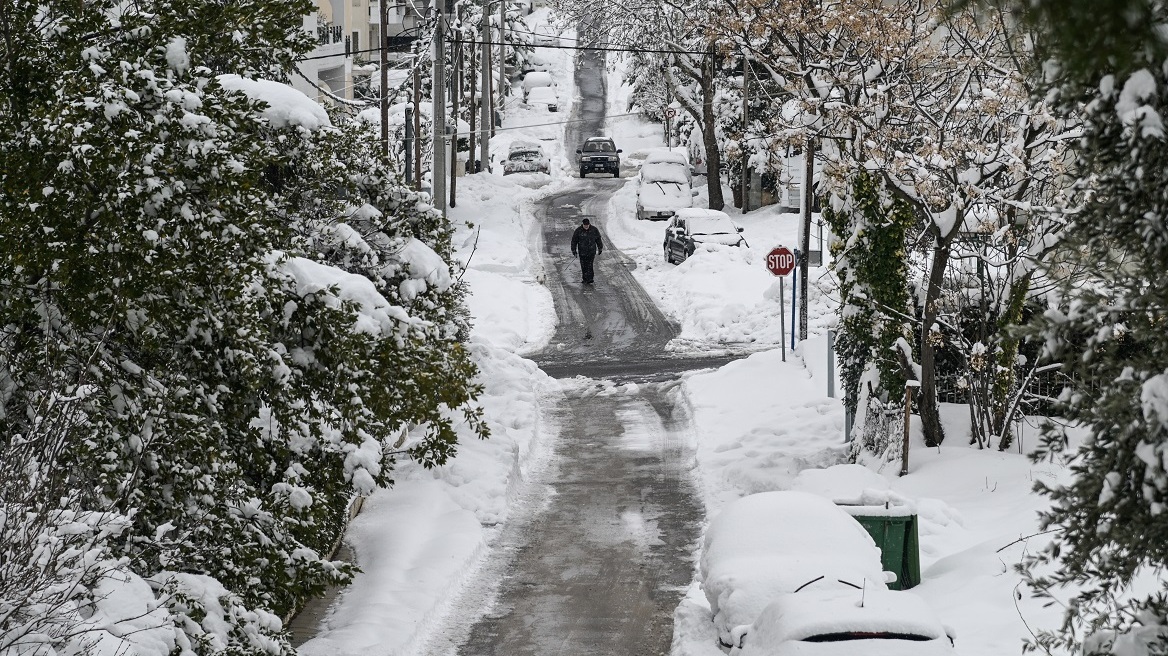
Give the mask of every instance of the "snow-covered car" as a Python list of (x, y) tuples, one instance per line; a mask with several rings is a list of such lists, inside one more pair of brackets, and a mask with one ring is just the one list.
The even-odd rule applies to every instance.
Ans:
[(677, 210), (691, 207), (696, 193), (691, 187), (688, 163), (681, 153), (660, 152), (650, 154), (642, 165), (638, 179), (636, 211), (638, 220), (653, 219), (667, 219), (673, 216)]
[(853, 590), (855, 585), (870, 592), (887, 590), (886, 577), (881, 564), (881, 554), (870, 536), (854, 518), (825, 498), (804, 492), (776, 491), (749, 495), (728, 504), (711, 522), (704, 539), (700, 565), (701, 586), (712, 611), (719, 639), (725, 646), (735, 646), (768, 605), (787, 594), (836, 589)]
[(538, 172), (549, 173), (550, 169), (549, 159), (545, 155), (541, 146), (535, 143), (523, 141), (511, 143), (508, 154), (508, 158), (503, 162), (503, 175), (526, 172)]
[(526, 104), (533, 107), (541, 107), (545, 109), (549, 112), (558, 112), (558, 100), (554, 88), (550, 87), (538, 87), (532, 89), (528, 94)]
[(945, 627), (921, 598), (911, 593), (876, 589), (819, 589), (810, 587), (802, 591), (785, 594), (768, 605), (741, 637), (741, 645), (730, 652), (734, 656), (950, 656), (955, 654), (953, 632)]
[(536, 88), (546, 87), (550, 87), (554, 86), (554, 81), (550, 73), (543, 71), (532, 71), (523, 76), (522, 86), (525, 102), (531, 91)]
[(549, 68), (547, 61), (539, 52), (533, 51), (525, 55), (522, 61), (521, 71), (525, 75), (533, 71), (548, 72)]
[(534, 30), (533, 39), (534, 46), (559, 46), (559, 36), (552, 27), (545, 25), (540, 25)]
[(667, 226), (663, 248), (666, 262), (673, 264), (681, 263), (695, 252), (699, 244), (719, 244), (731, 246), (749, 246), (742, 234), (742, 228), (737, 225), (722, 211), (697, 208), (683, 208), (676, 211)]
[(620, 176), (620, 159), (619, 154), (624, 152), (616, 147), (614, 141), (607, 137), (589, 137), (576, 151), (580, 168), (580, 177), (584, 177), (589, 173), (611, 173), (615, 178)]

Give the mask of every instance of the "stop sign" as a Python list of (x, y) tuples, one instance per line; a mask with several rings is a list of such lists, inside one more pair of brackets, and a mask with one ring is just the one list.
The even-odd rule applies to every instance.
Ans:
[(771, 273), (776, 276), (786, 276), (794, 269), (796, 262), (796, 258), (793, 252), (785, 246), (778, 246), (771, 250), (766, 257), (766, 266)]

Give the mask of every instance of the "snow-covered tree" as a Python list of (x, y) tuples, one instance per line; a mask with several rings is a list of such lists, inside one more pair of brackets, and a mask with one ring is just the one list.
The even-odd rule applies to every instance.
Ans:
[(614, 48), (628, 48), (642, 51), (637, 56), (654, 74), (659, 70), (674, 99), (698, 126), (709, 174), (707, 184), (710, 209), (722, 209), (724, 202), (720, 180), (721, 162), (718, 140), (717, 116), (714, 109), (719, 67), (719, 54), (715, 42), (708, 37), (701, 19), (703, 3), (690, 0), (663, 3), (654, 1), (626, 0), (619, 2), (600, 2), (596, 0), (553, 0), (553, 5), (564, 22), (582, 27), (581, 33), (596, 35), (600, 41)]
[(1052, 503), (1041, 519), (1055, 537), (1049, 546), (1028, 562), (1026, 572), (1035, 594), (1064, 605), (1063, 625), (1039, 632), (1031, 647), (1048, 653), (1074, 650), (1089, 656), (1168, 653), (1168, 587), (1162, 573), (1168, 561), (1163, 510), (1168, 499), (1168, 472), (1163, 455), (1168, 447), (1168, 284), (1168, 208), (1164, 116), (1168, 103), (1165, 45), (1159, 31), (1168, 17), (1164, 3), (1119, 1), (1087, 6), (1083, 3), (999, 3), (1037, 27), (1037, 50), (1043, 57), (1042, 75), (1034, 78), (1042, 94), (1055, 100), (1060, 116), (1082, 121), (1081, 139), (1077, 142), (1076, 182), (1088, 198), (1063, 231), (1056, 253), (1046, 267), (1059, 284), (1048, 309), (1033, 322), (1033, 333), (1042, 343), (1046, 361), (1062, 365), (1068, 383), (1057, 411), (1087, 435), (1075, 445), (1062, 429), (1050, 427), (1037, 458), (1060, 453), (1069, 459), (1072, 477), (1058, 486), (1038, 486)]
[[(954, 250), (961, 237), (993, 226), (986, 235), (1004, 248), (1004, 257), (982, 259), (1010, 275), (995, 275), (995, 279), (1016, 281), (1007, 298), (1026, 299), (1033, 259), (1045, 248), (1044, 235), (1058, 228), (1064, 201), (1067, 129), (1026, 84), (1031, 67), (1027, 38), (1001, 13), (982, 17), (967, 10), (948, 12), (940, 2), (772, 3), (759, 0), (726, 0), (711, 10), (711, 23), (768, 73), (793, 111), (774, 112), (765, 134), (811, 138), (821, 145), (819, 155), (828, 165), (820, 187), (846, 203), (854, 188), (853, 172), (863, 170), (883, 179), (883, 186), (910, 205), (922, 229), (907, 234), (913, 241), (902, 253), (922, 252), (924, 264), (915, 287), (917, 354), (905, 362), (921, 366), (921, 388), (917, 403), (927, 443), (937, 444), (944, 438), (936, 402), (936, 351), (954, 337), (942, 294), (948, 268), (955, 258), (968, 255)], [(996, 329), (985, 342), (963, 344), (970, 349), (986, 348), (995, 362), (988, 370), (995, 377), (986, 431), (1003, 435), (1010, 405), (1003, 390), (1014, 390), (1017, 343)], [(1012, 313), (1021, 303), (1007, 305)]]
[[(485, 436), (472, 401), (474, 368), (460, 342), (468, 333), (461, 289), (453, 278), (449, 225), (380, 162), (366, 128), (329, 115), (297, 91), (254, 74), (276, 74), (309, 44), (298, 26), (308, 6), (286, 2), (245, 2), (249, 21), (216, 3), (95, 1), (70, 6), (5, 3), (3, 28), (21, 48), (4, 50), (0, 132), (0, 459), (28, 449), (41, 427), (55, 421), (55, 448), (30, 461), (31, 472), (60, 467), (64, 488), (80, 491), (61, 508), (1, 489), (4, 517), (40, 522), (50, 538), (61, 516), (112, 518), (89, 528), (91, 563), (112, 562), (120, 581), (149, 595), (149, 607), (166, 609), (156, 626), (172, 628), (172, 645), (200, 652), (281, 653), (288, 650), (278, 618), (327, 586), (345, 580), (349, 568), (322, 558), (342, 530), (350, 497), (390, 484), (394, 458), (409, 456), (431, 467), (455, 452), (454, 424), (465, 420)], [(62, 573), (88, 585), (61, 607), (92, 597), (107, 578), (62, 562)], [(36, 597), (45, 579), (0, 580), (4, 600)], [(0, 643), (22, 631), (16, 615), (0, 612)], [(220, 614), (222, 632), (210, 635), (197, 628), (202, 618)], [(221, 19), (239, 23), (233, 30), (219, 30)]]
[[(839, 334), (836, 344), (840, 364), (845, 406), (853, 413), (867, 409), (866, 399), (894, 405), (902, 398), (906, 377), (917, 379), (915, 372), (906, 372), (903, 363), (907, 342), (912, 336), (913, 313), (908, 276), (907, 234), (917, 222), (912, 208), (882, 185), (882, 180), (871, 174), (859, 173), (854, 176), (852, 193), (824, 210), (824, 217), (835, 235), (847, 235), (847, 241), (837, 238), (831, 246), (840, 287)], [(887, 445), (855, 440), (857, 446), (883, 456)], [(856, 415), (864, 420), (864, 411)]]

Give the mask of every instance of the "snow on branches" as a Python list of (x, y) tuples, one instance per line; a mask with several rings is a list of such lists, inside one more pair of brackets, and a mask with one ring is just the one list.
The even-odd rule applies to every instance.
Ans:
[[(451, 226), (377, 158), (366, 126), (327, 113), (297, 91), (255, 73), (280, 75), (295, 54), (309, 47), (299, 27), (306, 5), (249, 0), (226, 7), (197, 0), (133, 4), (99, 0), (67, 8), (10, 2), (9, 24), (25, 47), (4, 52), (0, 125), (0, 460), (20, 466), (0, 482), (0, 545), (11, 546), (0, 568), (0, 646), (38, 635), (80, 638), (36, 643), (27, 653), (79, 653), (117, 644), (140, 653), (286, 653), (279, 617), (350, 574), (350, 566), (326, 558), (344, 528), (350, 498), (388, 484), (396, 458), (413, 457), (429, 467), (443, 462), (457, 447), (454, 425), (466, 420), (481, 435), (474, 367), (461, 343), (469, 329), (451, 256)], [(110, 628), (129, 622), (126, 641), (90, 640), (88, 620), (108, 612)], [(4, 567), (37, 560), (46, 566), (38, 578)], [(217, 23), (241, 7), (251, 13), (229, 29)], [(415, 438), (403, 452), (399, 439), (407, 431)], [(122, 609), (100, 607), (107, 596)]]

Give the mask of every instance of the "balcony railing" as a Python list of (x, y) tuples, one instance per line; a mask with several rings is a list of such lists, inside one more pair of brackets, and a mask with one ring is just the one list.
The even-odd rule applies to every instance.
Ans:
[(344, 40), (343, 26), (325, 23), (322, 23), (317, 25), (318, 43), (323, 46), (341, 42)]

